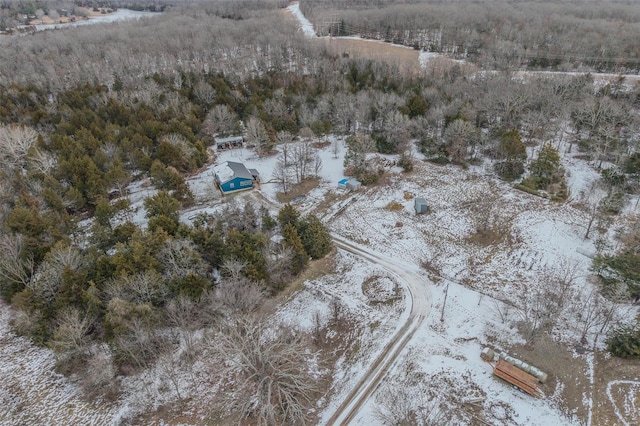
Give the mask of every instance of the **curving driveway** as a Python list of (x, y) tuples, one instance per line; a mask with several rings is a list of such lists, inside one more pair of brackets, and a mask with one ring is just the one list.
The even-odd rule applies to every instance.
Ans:
[(410, 306), (410, 313), (405, 323), (385, 346), (380, 354), (372, 363), (370, 367), (349, 393), (333, 415), (327, 421), (327, 425), (347, 425), (353, 420), (362, 406), (374, 392), (381, 381), (424, 320), (430, 311), (430, 293), (427, 280), (411, 270), (411, 266), (383, 255), (355, 245), (342, 237), (333, 234), (333, 241), (337, 247), (383, 267), (398, 277), (408, 293)]

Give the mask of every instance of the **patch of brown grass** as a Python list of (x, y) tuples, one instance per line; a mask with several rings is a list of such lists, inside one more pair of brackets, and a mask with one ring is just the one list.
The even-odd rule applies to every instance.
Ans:
[(329, 141), (319, 141), (312, 143), (312, 145), (314, 148), (321, 149), (328, 147), (332, 143)]
[(396, 201), (392, 201), (386, 205), (385, 208), (386, 210), (391, 211), (400, 211), (403, 209), (403, 205), (400, 203)]
[(295, 196), (306, 195), (310, 191), (315, 188), (319, 185), (320, 179), (316, 177), (312, 178), (308, 178), (304, 180), (300, 183), (290, 187), (290, 191), (287, 193), (278, 193), (276, 196), (278, 201), (282, 203), (289, 203)]
[(410, 193), (405, 191), (403, 196), (405, 200), (410, 200), (414, 198), (414, 195)]
[[(539, 388), (548, 396), (559, 390), (560, 394), (557, 399), (561, 402), (563, 411), (567, 413), (575, 413), (579, 418), (587, 419), (587, 409), (583, 403), (583, 398), (589, 394), (589, 383), (587, 365), (583, 359), (575, 357), (567, 347), (554, 341), (548, 335), (544, 334), (535, 340), (534, 346), (524, 345), (518, 345), (506, 348), (508, 354), (540, 369), (549, 375), (545, 384), (540, 384)], [(594, 421), (594, 424), (607, 424)]]
[(419, 60), (419, 51), (404, 47), (374, 40), (354, 39), (330, 38), (328, 39), (322, 39), (328, 52), (337, 56), (346, 56), (353, 59), (368, 59), (385, 63), (397, 67), (402, 75), (409, 77), (421, 75), (423, 72), (420, 67)]

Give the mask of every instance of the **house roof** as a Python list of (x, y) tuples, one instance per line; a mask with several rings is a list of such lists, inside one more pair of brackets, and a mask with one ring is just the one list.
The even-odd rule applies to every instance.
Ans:
[(249, 179), (253, 179), (251, 172), (246, 168), (244, 164), (236, 162), (228, 161), (215, 167), (214, 166), (214, 171), (220, 182), (224, 183), (236, 177), (239, 177)]
[(220, 144), (223, 143), (228, 143), (238, 141), (243, 141), (243, 136), (228, 136), (230, 137), (216, 138), (215, 139), (216, 143)]

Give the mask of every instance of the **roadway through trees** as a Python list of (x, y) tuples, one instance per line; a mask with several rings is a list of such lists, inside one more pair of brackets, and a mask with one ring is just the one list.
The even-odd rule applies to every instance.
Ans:
[(431, 305), (430, 292), (425, 278), (420, 276), (407, 265), (383, 255), (354, 245), (341, 237), (333, 234), (333, 242), (339, 248), (385, 268), (399, 279), (407, 291), (410, 305), (410, 313), (405, 323), (386, 345), (376, 359), (372, 361), (371, 366), (364, 374), (349, 393), (333, 415), (327, 421), (327, 425), (346, 425), (353, 421), (361, 408), (374, 392), (385, 375), (389, 371), (400, 354), (424, 321), (430, 311)]

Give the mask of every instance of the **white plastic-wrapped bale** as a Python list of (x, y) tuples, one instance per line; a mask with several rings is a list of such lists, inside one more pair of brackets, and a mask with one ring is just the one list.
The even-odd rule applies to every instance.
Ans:
[(548, 375), (536, 367), (530, 365), (518, 359), (511, 357), (503, 352), (498, 355), (500, 359), (528, 373), (537, 378), (540, 383), (545, 383), (548, 377)]
[(490, 362), (495, 360), (495, 352), (490, 348), (488, 347), (484, 347), (480, 355), (483, 360)]

